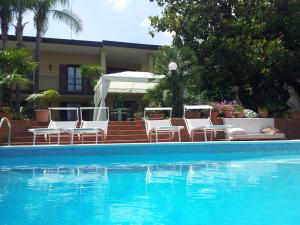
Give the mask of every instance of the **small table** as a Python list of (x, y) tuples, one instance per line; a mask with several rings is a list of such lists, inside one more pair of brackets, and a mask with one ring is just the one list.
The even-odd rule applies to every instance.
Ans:
[[(178, 134), (178, 138), (180, 143), (181, 141), (181, 139), (180, 130), (184, 129), (184, 126), (162, 126), (160, 127), (153, 127), (153, 129), (155, 133), (156, 142), (158, 142), (158, 133), (166, 133), (173, 132), (171, 133), (177, 132)], [(151, 135), (149, 136), (151, 137)], [(151, 142), (151, 138), (150, 139)]]
[(122, 110), (124, 115), (124, 113), (128, 113), (129, 109), (127, 108), (117, 108), (112, 111), (117, 113), (117, 117), (118, 121), (121, 121), (122, 119)]
[[(229, 128), (231, 128), (234, 126), (230, 125), (206, 125), (208, 126), (204, 126), (203, 131), (204, 129), (204, 134), (205, 142), (207, 142), (207, 133), (205, 132), (220, 132), (218, 131), (224, 132), (226, 138), (226, 136), (228, 137), (227, 132), (228, 127)], [(227, 138), (227, 139), (228, 141), (229, 139)]]

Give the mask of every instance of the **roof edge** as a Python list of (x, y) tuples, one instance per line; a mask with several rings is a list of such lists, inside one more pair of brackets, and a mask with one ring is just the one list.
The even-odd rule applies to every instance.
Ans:
[[(127, 48), (144, 49), (153, 50), (157, 50), (162, 46), (158, 45), (145, 44), (137, 43), (132, 43), (124, 42), (112, 41), (104, 40), (99, 42), (97, 41), (93, 41), (79, 40), (69, 39), (51, 38), (43, 37), (42, 40), (43, 43), (56, 44), (71, 45), (78, 46), (97, 47), (101, 48), (105, 46), (116, 47)], [(23, 41), (26, 42), (34, 42), (36, 41), (36, 37), (30, 36), (23, 36)], [(16, 41), (16, 36), (14, 35), (8, 35), (8, 40), (12, 41)], [(2, 35), (0, 35), (0, 40), (2, 40)]]

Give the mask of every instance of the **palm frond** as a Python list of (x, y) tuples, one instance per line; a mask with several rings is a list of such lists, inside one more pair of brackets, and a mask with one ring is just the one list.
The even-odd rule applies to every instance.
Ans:
[(10, 88), (17, 84), (20, 85), (26, 85), (30, 84), (31, 81), (23, 77), (22, 75), (18, 74), (14, 71), (12, 74), (2, 75), (2, 80), (1, 78), (0, 85), (3, 86), (8, 87)]
[(76, 33), (82, 31), (83, 27), (81, 19), (75, 14), (68, 10), (54, 10), (50, 11), (53, 13), (53, 18), (64, 22), (69, 26), (73, 27)]

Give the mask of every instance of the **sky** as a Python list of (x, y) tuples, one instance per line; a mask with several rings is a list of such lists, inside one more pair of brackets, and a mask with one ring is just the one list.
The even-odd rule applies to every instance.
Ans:
[[(104, 40), (137, 43), (163, 45), (167, 45), (171, 44), (172, 37), (168, 32), (156, 34), (154, 38), (153, 38), (148, 34), (150, 25), (149, 16), (160, 15), (162, 8), (155, 3), (151, 2), (148, 0), (70, 0), (70, 9), (82, 19), (83, 27), (83, 31), (78, 34), (72, 33), (70, 28), (63, 23), (50, 18), (48, 29), (44, 37), (70, 39), (96, 41), (100, 41)], [(33, 23), (33, 16), (31, 13), (27, 13), (24, 17), (24, 22), (29, 22), (24, 29), (24, 36), (35, 36), (36, 32)], [(11, 27), (10, 34), (14, 34), (14, 29)]]

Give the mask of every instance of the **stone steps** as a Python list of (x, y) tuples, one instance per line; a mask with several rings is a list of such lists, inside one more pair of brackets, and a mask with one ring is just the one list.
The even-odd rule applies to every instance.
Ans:
[[(104, 140), (104, 143), (145, 143), (149, 142), (148, 136), (146, 134), (144, 121), (109, 121), (108, 130), (108, 134), (106, 140)], [(46, 123), (38, 123), (34, 121), (12, 121), (12, 145), (32, 145), (33, 137), (32, 133), (28, 132), (28, 128), (46, 127), (49, 125)], [(91, 144), (95, 143), (95, 136), (91, 134), (92, 135), (85, 135), (83, 141), (78, 139), (75, 135), (74, 144)], [(181, 137), (182, 141), (186, 142), (190, 141), (189, 135), (186, 129), (181, 131)], [(159, 134), (158, 138), (160, 142), (168, 142), (169, 140), (167, 134)], [(173, 125), (184, 126), (184, 119), (173, 119), (172, 122)], [(38, 135), (36, 142), (38, 144), (48, 144), (48, 141), (45, 141), (44, 136)], [(65, 134), (66, 135), (62, 135), (61, 144), (70, 144), (69, 136)], [(6, 145), (7, 141), (7, 135), (2, 135), (2, 131), (0, 137), (0, 144)], [(57, 138), (53, 134), (51, 137), (51, 144), (57, 144)], [(204, 141), (203, 135), (199, 135), (194, 139), (197, 141)], [(172, 141), (178, 141), (178, 136), (176, 133)], [(102, 143), (101, 136), (99, 136), (99, 143)], [(155, 136), (154, 134), (152, 137), (152, 142), (154, 142)], [(1, 130), (8, 132), (2, 129)]]

